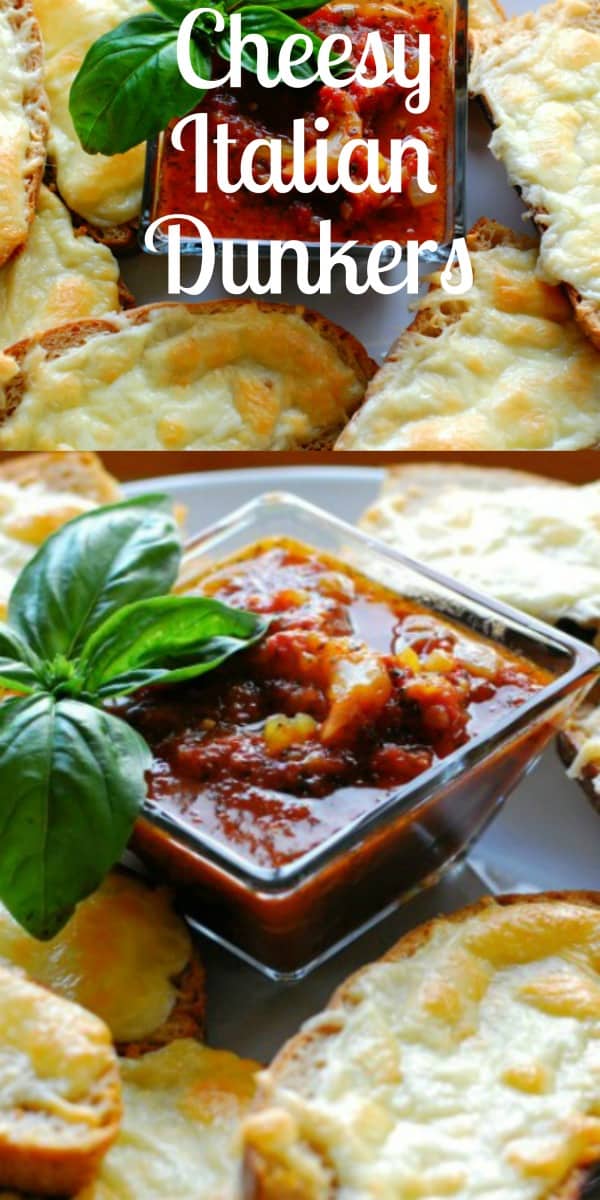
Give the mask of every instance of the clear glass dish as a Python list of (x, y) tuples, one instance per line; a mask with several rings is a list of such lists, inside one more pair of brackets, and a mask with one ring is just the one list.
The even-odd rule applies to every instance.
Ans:
[[(442, 66), (433, 64), (432, 71), (443, 70), (447, 78), (446, 121), (444, 209), (444, 229), (440, 236), (425, 231), (416, 237), (421, 243), (428, 237), (438, 242), (438, 250), (423, 249), (420, 258), (424, 264), (433, 266), (447, 261), (453, 239), (465, 235), (465, 193), (467, 114), (467, 0), (442, 0), (447, 25), (448, 57)], [(164, 187), (172, 153), (174, 162), (182, 156), (172, 151), (169, 130), (148, 143), (140, 232), (140, 241), (143, 251), (167, 254), (166, 217), (171, 213), (190, 213), (204, 220), (214, 237), (216, 255), (221, 254), (225, 243), (231, 243), (235, 256), (244, 259), (251, 243), (257, 243), (260, 255), (268, 255), (270, 240), (296, 238), (306, 243), (311, 260), (319, 260), (320, 244), (297, 227), (282, 234), (272, 231), (273, 218), (267, 205), (262, 220), (254, 220), (260, 226), (260, 234), (249, 236), (241, 226), (244, 216), (230, 223), (231, 237), (218, 229), (229, 198), (219, 193), (212, 224), (204, 203), (192, 198), (193, 207), (188, 203), (165, 204)], [(181, 251), (183, 255), (202, 255), (202, 240), (186, 232), (182, 223)], [(360, 260), (366, 257), (373, 245), (392, 236), (389, 231), (363, 240), (357, 237), (359, 243), (353, 253)], [(154, 238), (154, 251), (149, 251), (144, 241), (148, 227), (161, 218), (165, 218)], [(338, 248), (354, 235), (346, 230), (343, 237), (333, 240), (332, 249)], [(406, 237), (392, 237), (403, 248)], [(356, 0), (359, 5), (371, 0)], [(194, 163), (190, 161), (190, 176)], [(385, 253), (380, 261), (387, 261)]]
[(600, 656), (588, 645), (458, 584), (384, 546), (336, 518), (293, 496), (274, 493), (261, 496), (194, 538), (188, 546), (181, 583), (182, 591), (214, 564), (269, 536), (293, 539), (337, 558), (400, 596), (406, 596), (466, 632), (482, 636), (547, 672), (551, 679), (516, 708), (504, 714), (485, 732), (396, 790), (375, 807), (296, 860), (271, 869), (258, 864), (150, 801), (134, 832), (133, 849), (175, 886), (184, 910), (196, 927), (273, 979), (298, 979), (408, 897), (438, 879), (441, 872), (464, 856), (592, 682), (600, 667)]

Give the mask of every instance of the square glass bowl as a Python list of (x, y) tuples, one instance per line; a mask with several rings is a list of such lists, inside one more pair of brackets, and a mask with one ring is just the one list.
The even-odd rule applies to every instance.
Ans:
[[(289, 218), (282, 218), (277, 197), (272, 201), (265, 195), (251, 196), (249, 208), (238, 206), (238, 195), (229, 196), (215, 189), (212, 159), (208, 160), (208, 191), (196, 197), (194, 189), (193, 129), (184, 132), (184, 150), (174, 150), (171, 141), (171, 127), (148, 143), (140, 236), (142, 248), (147, 251), (145, 234), (151, 224), (174, 213), (181, 228), (181, 254), (202, 255), (202, 241), (182, 216), (188, 213), (204, 221), (213, 236), (217, 256), (229, 242), (236, 258), (246, 259), (249, 245), (255, 244), (261, 257), (268, 253), (270, 241), (296, 239), (307, 244), (310, 260), (318, 260), (320, 249), (314, 221), (303, 221), (302, 208), (294, 208)], [(375, 243), (391, 239), (404, 249), (408, 236), (421, 242), (429, 238), (438, 243), (438, 250), (422, 249), (420, 261), (431, 266), (447, 261), (453, 239), (464, 235), (467, 109), (467, 0), (435, 0), (443, 14), (446, 42), (443, 54), (432, 55), (432, 97), (436, 98), (435, 85), (436, 74), (444, 79), (444, 98), (437, 97), (422, 119), (433, 128), (440, 112), (439, 173), (443, 174), (437, 220), (432, 219), (433, 206), (421, 196), (412, 211), (411, 233), (396, 237), (386, 216), (386, 205), (373, 220), (367, 216), (361, 225), (357, 217), (355, 234), (345, 224), (336, 236), (335, 210), (322, 209), (334, 218), (332, 248), (337, 249), (349, 239), (358, 241), (353, 256), (363, 260)], [(217, 123), (226, 124), (243, 146), (245, 136), (226, 98), (219, 109), (220, 93), (209, 92), (197, 112), (206, 112), (212, 131)], [(160, 223), (154, 241), (154, 253), (165, 254), (168, 249), (167, 232), (168, 220)], [(276, 124), (286, 103), (276, 99), (273, 105), (273, 132), (268, 136), (277, 136)], [(427, 12), (426, 0), (410, 0), (406, 7), (416, 13)], [(357, 0), (344, 8), (374, 10), (372, 0)], [(383, 113), (382, 138), (391, 136), (384, 123), (390, 119)], [(390, 261), (392, 249), (382, 252), (380, 262)], [(250, 95), (249, 111), (256, 109), (256, 96)], [(396, 129), (393, 136), (410, 136), (410, 128), (400, 134)], [(296, 96), (304, 97), (308, 89), (295, 90)], [(391, 0), (402, 10), (401, 0)], [(329, 129), (335, 129), (332, 115)], [(303, 115), (294, 108), (293, 116)], [(254, 136), (265, 136), (264, 130)]]
[(413, 893), (438, 880), (440, 873), (467, 852), (600, 670), (600, 656), (583, 642), (459, 585), (388, 548), (336, 518), (291, 495), (274, 493), (259, 497), (189, 542), (181, 582), (183, 591), (210, 568), (248, 546), (268, 538), (289, 538), (332, 556), (429, 611), (526, 659), (549, 675), (549, 681), (517, 707), (503, 714), (488, 730), (394, 791), (369, 811), (293, 862), (272, 868), (263, 867), (150, 801), (134, 830), (133, 849), (175, 886), (186, 914), (198, 928), (273, 979), (298, 979)]

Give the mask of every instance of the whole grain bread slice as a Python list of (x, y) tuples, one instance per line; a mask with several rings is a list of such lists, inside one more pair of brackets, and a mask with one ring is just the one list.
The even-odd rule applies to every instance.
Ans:
[[(334, 994), (326, 1008), (283, 1047), (260, 1082), (253, 1112), (244, 1124), (244, 1200), (336, 1200), (340, 1194), (333, 1164), (327, 1157), (327, 1118), (322, 1115), (314, 1143), (300, 1136), (294, 1115), (302, 1112), (302, 1099), (310, 1089), (310, 1081), (322, 1068), (328, 1042), (344, 1030), (345, 1017), (360, 1001), (362, 980), (379, 964), (371, 964), (348, 978)], [(385, 964), (412, 958), (439, 932), (442, 936), (455, 926), (481, 916), (494, 918), (494, 912), (518, 905), (523, 911), (523, 947), (533, 932), (531, 906), (542, 904), (544, 911), (539, 920), (552, 940), (552, 907), (566, 905), (596, 912), (600, 932), (600, 892), (578, 891), (557, 892), (487, 897), (455, 913), (434, 919), (406, 934), (379, 962)], [(570, 1167), (559, 1185), (539, 1193), (547, 1200), (578, 1200), (584, 1196), (591, 1171), (600, 1157), (600, 1142), (581, 1150), (581, 1160)], [(431, 980), (431, 992), (427, 992), (427, 978), (423, 978), (422, 991), (424, 1008), (428, 1002), (439, 1023), (457, 1020), (448, 980)], [(401, 1055), (396, 1059), (388, 1045), (390, 1081), (401, 1078)], [(375, 1108), (370, 1118), (377, 1129), (378, 1109), (385, 1100), (378, 1095), (373, 1097)], [(368, 1156), (368, 1128), (361, 1149), (363, 1164)], [(358, 1071), (369, 1070), (369, 1055), (358, 1060)], [(466, 992), (477, 1001), (477, 991), (470, 992), (471, 983), (465, 981)], [(347, 1071), (348, 1088), (352, 1089), (352, 1068)], [(438, 1165), (442, 1165), (443, 1154), (438, 1155)]]
[[(6, 20), (14, 40), (13, 54), (25, 77), (23, 100), (23, 110), (29, 133), (23, 178), (24, 232), (15, 236), (14, 231), (3, 231), (0, 227), (0, 266), (25, 244), (28, 229), (34, 218), (46, 160), (46, 148), (49, 130), (49, 118), (48, 103), (43, 82), (43, 46), (38, 24), (34, 17), (30, 0), (0, 0), (0, 19)], [(6, 169), (12, 174), (15, 166), (9, 158)], [(0, 177), (3, 169), (2, 150), (0, 145)], [(14, 179), (8, 181), (14, 185)]]
[[(298, 321), (306, 328), (306, 347), (307, 357), (305, 383), (311, 379), (310, 350), (314, 336), (335, 352), (330, 361), (345, 374), (345, 381), (335, 399), (335, 414), (320, 418), (319, 408), (320, 402), (330, 414), (333, 402), (332, 397), (314, 392), (315, 415), (309, 417), (311, 424), (310, 432), (293, 439), (286, 449), (330, 449), (348, 417), (362, 402), (366, 385), (377, 367), (354, 336), (320, 314), (300, 306), (231, 299), (183, 306), (173, 303), (160, 303), (132, 309), (117, 316), (74, 322), (24, 340), (4, 352), (4, 364), (14, 363), (16, 368), (4, 386), (0, 386), (1, 429), (19, 407), (28, 385), (27, 358), (33, 349), (43, 354), (45, 361), (51, 362), (94, 339), (118, 335), (129, 328), (146, 324), (183, 308), (194, 318), (190, 340), (197, 320), (199, 329), (213, 317), (239, 313), (243, 319), (245, 311), (255, 316), (279, 314), (293, 319), (299, 337)], [(164, 387), (165, 401), (169, 400), (172, 392), (170, 383)], [(287, 363), (286, 354), (282, 350), (280, 362), (285, 373)], [(207, 449), (231, 448), (212, 443)], [(255, 449), (274, 449), (271, 445), (256, 445)], [(261, 398), (254, 405), (260, 416)], [(132, 449), (141, 448), (132, 444), (122, 448)], [(277, 346), (272, 343), (271, 350), (276, 352)]]
[[(452, 451), (590, 448), (600, 446), (600, 359), (573, 319), (563, 287), (546, 284), (536, 276), (536, 239), (519, 235), (490, 218), (480, 218), (466, 237), (474, 273), (474, 287), (459, 297), (443, 293), (439, 275), (432, 276), (429, 291), (419, 300), (415, 317), (391, 347), (384, 362), (370, 382), (365, 399), (336, 442), (336, 450), (397, 450)], [(505, 352), (501, 374), (493, 375), (499, 353)], [(559, 400), (550, 404), (549, 391), (552, 387)], [(562, 415), (562, 396), (568, 412)], [(558, 375), (564, 384), (558, 393)]]

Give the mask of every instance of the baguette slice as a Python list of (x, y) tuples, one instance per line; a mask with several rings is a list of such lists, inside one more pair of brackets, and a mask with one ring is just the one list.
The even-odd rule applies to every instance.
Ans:
[(58, 453), (49, 454), (10, 455), (0, 463), (0, 619), (3, 619), (14, 582), (23, 566), (28, 562), (44, 539), (67, 521), (97, 504), (108, 503), (119, 498), (120, 488), (93, 453)]
[(43, 83), (43, 51), (39, 28), (33, 16), (30, 0), (0, 0), (0, 267), (25, 244), (34, 216), (45, 163), (48, 132), (48, 105)]
[(562, 289), (543, 282), (536, 274), (537, 253), (533, 243), (484, 218), (473, 227), (468, 239), (475, 285), (464, 296), (452, 297), (441, 289), (437, 275), (430, 290), (418, 304), (416, 318), (392, 348), (386, 360), (369, 385), (365, 402), (335, 444), (338, 450), (416, 450), (441, 451), (576, 449), (600, 445), (600, 357), (575, 321)]
[(360, 525), (367, 532), (479, 590), (553, 624), (563, 620), (575, 624), (579, 634), (594, 636), (600, 629), (600, 480), (584, 485), (572, 485), (527, 472), (506, 469), (434, 462), (393, 466), (386, 474), (379, 499), (361, 516)]
[(28, 241), (21, 253), (13, 257), (0, 271), (0, 348), (13, 344), (26, 336), (76, 319), (99, 316), (120, 309), (119, 268), (110, 250), (74, 230), (69, 213), (58, 197), (42, 185)]
[(476, 50), (471, 63), (470, 89), (482, 98), (495, 127), (491, 142), (492, 153), (503, 162), (512, 183), (518, 186), (542, 233), (538, 272), (549, 284), (565, 283), (579, 323), (600, 350), (600, 213), (598, 167), (600, 160), (600, 0), (557, 0), (550, 4), (479, 32), (475, 40)]
[(45, 84), (51, 108), (51, 134), (49, 153), (58, 189), (66, 205), (85, 223), (86, 231), (118, 253), (135, 249), (141, 202), (145, 161), (145, 144), (141, 144), (126, 153), (109, 157), (88, 154), (82, 149), (69, 113), (69, 96), (72, 83), (90, 46), (101, 36), (127, 19), (151, 10), (144, 0), (64, 0), (31, 0), (41, 29), (45, 51)]
[(205, 1004), (204, 970), (186, 924), (173, 910), (172, 897), (166, 888), (155, 887), (127, 870), (113, 870), (98, 889), (77, 907), (75, 914), (55, 938), (41, 943), (24, 932), (0, 904), (0, 963), (23, 968), (32, 979), (100, 1017), (106, 1023), (120, 1053), (132, 1058), (181, 1037), (201, 1037), (203, 1029)]
[(2, 1085), (0, 1089), (0, 1186), (47, 1195), (72, 1194), (86, 1185), (117, 1135), (121, 1116), (120, 1082), (116, 1056), (107, 1027), (96, 1016), (42, 988), (17, 971), (0, 967), (0, 1060)]
[(587, 1169), (600, 1159), (597, 1040), (600, 1029), (600, 894), (575, 892), (487, 899), (450, 917), (438, 918), (407, 935), (381, 960), (350, 978), (335, 994), (329, 1006), (284, 1047), (260, 1081), (257, 1106), (244, 1125), (247, 1200), (335, 1200), (347, 1197), (407, 1200), (417, 1197), (502, 1195), (505, 1200), (546, 1200), (582, 1196)]
[(276, 304), (226, 300), (195, 305), (155, 304), (102, 320), (77, 322), (21, 342), (0, 356), (0, 381), (4, 370), (5, 387), (0, 386), (0, 406), (6, 414), (0, 429), (0, 449), (183, 449), (272, 450), (329, 447), (343, 424), (360, 403), (374, 365), (355, 338), (320, 315), (303, 308)]

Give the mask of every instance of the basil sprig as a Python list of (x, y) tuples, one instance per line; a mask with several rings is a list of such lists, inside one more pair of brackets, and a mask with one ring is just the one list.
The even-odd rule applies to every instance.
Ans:
[[(132, 17), (99, 38), (89, 49), (70, 90), (70, 111), (74, 126), (84, 150), (89, 153), (111, 155), (122, 153), (163, 130), (173, 118), (187, 114), (201, 102), (205, 93), (185, 82), (179, 71), (176, 52), (179, 26), (187, 13), (200, 5), (196, 0), (150, 0), (156, 12)], [(320, 39), (288, 14), (295, 11), (311, 11), (318, 7), (318, 0), (259, 0), (247, 5), (237, 0), (205, 0), (202, 6), (217, 10), (225, 19), (225, 29), (216, 34), (213, 22), (199, 18), (193, 32), (191, 47), (192, 64), (197, 74), (212, 79), (213, 55), (230, 62), (229, 18), (234, 11), (240, 14), (242, 34), (262, 34), (275, 54), (289, 35), (301, 33), (313, 40), (314, 54), (307, 62), (295, 64), (292, 69), (296, 78), (307, 80), (314, 76)], [(247, 50), (242, 66), (251, 72), (256, 72), (256, 56)]]
[(128, 694), (138, 688), (181, 681), (204, 674), (264, 635), (267, 619), (205, 597), (167, 595), (178, 575), (182, 544), (167, 496), (152, 495), (96, 509), (70, 522), (49, 538), (21, 573), (11, 595), (7, 624), (0, 623), (0, 688), (15, 694), (0, 702), (0, 899), (26, 931), (41, 939), (53, 937), (71, 915), (76, 904), (96, 888), (123, 851), (146, 794), (146, 775), (153, 757), (143, 738), (130, 725), (101, 707), (107, 698)]

